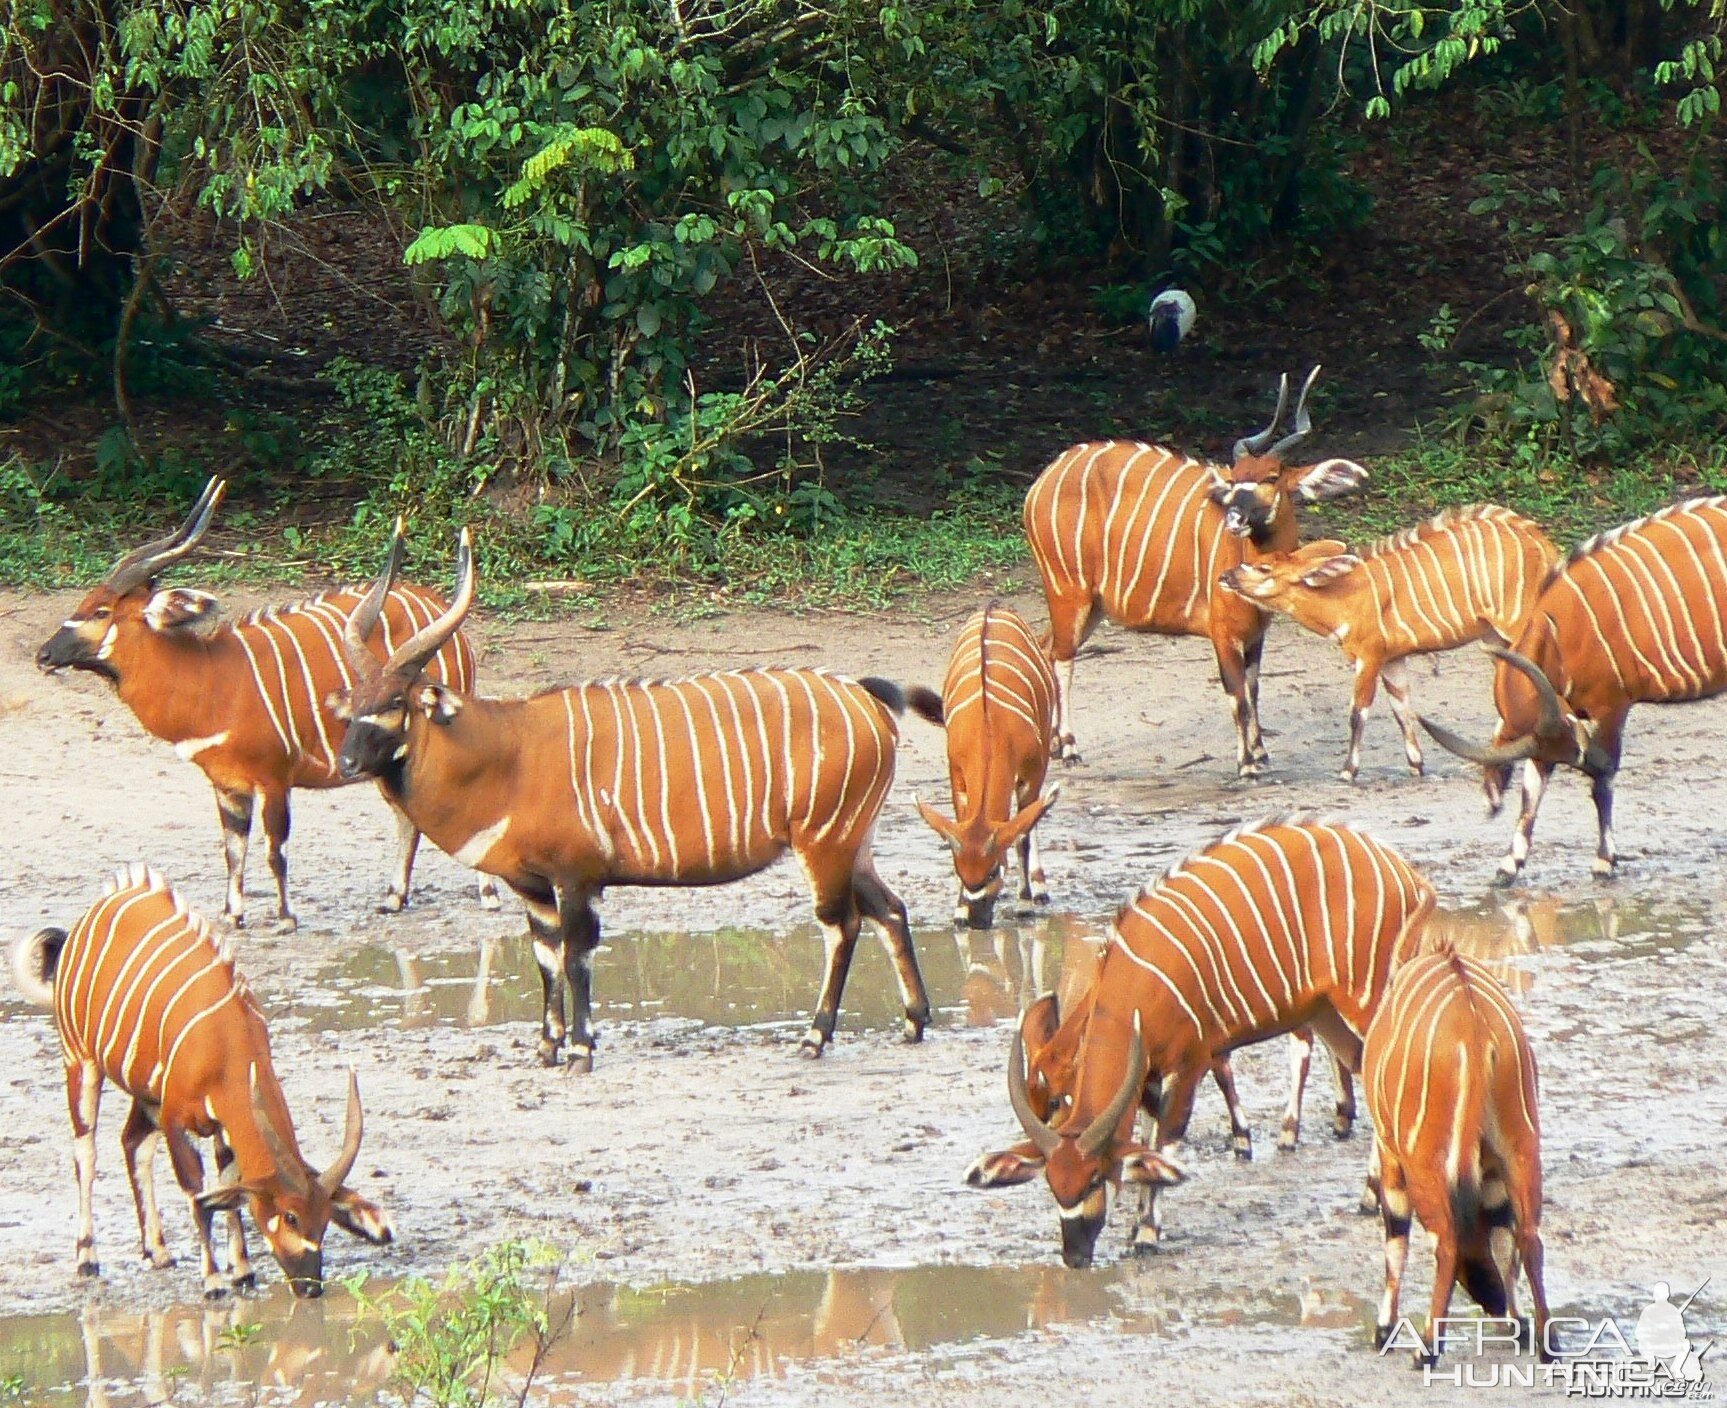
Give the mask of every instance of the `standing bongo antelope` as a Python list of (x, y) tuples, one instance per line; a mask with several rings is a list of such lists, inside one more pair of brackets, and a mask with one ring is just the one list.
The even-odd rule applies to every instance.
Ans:
[(1536, 1062), (1512, 1002), (1484, 966), (1453, 951), (1418, 956), (1398, 970), (1365, 1036), (1362, 1071), (1366, 1102), (1374, 1123), (1380, 1168), (1380, 1195), (1385, 1241), (1385, 1289), (1377, 1318), (1376, 1345), (1383, 1347), (1392, 1334), (1406, 1261), (1412, 1214), (1418, 1216), (1434, 1242), (1436, 1263), (1427, 1340), (1416, 1359), (1431, 1364), (1436, 1358), (1454, 1284), (1460, 1284), (1489, 1316), (1515, 1318), (1515, 1285), (1519, 1264), (1527, 1272), (1534, 1305), (1532, 1339), (1542, 1359), (1550, 1358), (1540, 1222), (1542, 1191)]
[(966, 622), (954, 649), (943, 686), (942, 701), (955, 820), (950, 820), (926, 803), (917, 803), (921, 816), (950, 846), (961, 889), (953, 921), (979, 930), (991, 927), (1005, 854), (1017, 845), (1021, 872), (1020, 900), (1025, 904), (1046, 904), (1049, 898), (1033, 828), (1054, 801), (1059, 788), (1041, 796), (1052, 745), (1056, 686), (1050, 664), (1030, 626), (1013, 610), (992, 604)]
[[(463, 863), (504, 880), (523, 899), (544, 988), (541, 1061), (555, 1065), (565, 1037), (563, 986), (570, 988), (572, 1066), (592, 1069), (591, 956), (601, 932), (593, 903), (609, 885), (710, 885), (750, 876), (792, 850), (808, 875), (827, 946), (826, 975), (803, 1051), (817, 1057), (831, 1039), (861, 920), (870, 919), (883, 931), (900, 981), (908, 1040), (919, 1041), (930, 1012), (903, 904), (877, 875), (871, 855), (871, 837), (893, 776), (902, 691), (884, 680), (853, 681), (811, 669), (754, 669), (695, 676), (676, 682), (603, 681), (508, 701), (477, 699), (425, 678), (422, 667), (459, 627), (474, 599), (475, 570), (465, 530), (457, 558), (458, 588), (451, 607), (380, 663), (360, 645), (392, 585), (403, 551), (398, 530), (379, 578), (350, 621), (346, 639), (355, 682), (341, 710), (349, 721), (339, 757), (344, 776), (377, 776), (387, 795), (428, 837)], [(939, 720), (939, 699), (918, 688), (909, 701), (924, 716)]]
[[(975, 1188), (1024, 1183), (1042, 1170), (1059, 1207), (1064, 1262), (1088, 1266), (1107, 1211), (1108, 1188), (1125, 1180), (1151, 1187), (1151, 1208), (1133, 1236), (1135, 1247), (1156, 1243), (1162, 1230), (1156, 1189), (1182, 1178), (1170, 1155), (1184, 1136), (1196, 1088), (1216, 1059), (1234, 1049), (1307, 1024), (1349, 1068), (1359, 1070), (1361, 1039), (1395, 963), (1414, 951), (1436, 898), (1431, 885), (1390, 848), (1346, 826), (1300, 819), (1269, 822), (1234, 832), (1176, 866), (1120, 911), (1090, 990), (1054, 1036), (1076, 1045), (1070, 1097), (1049, 1123), (1028, 1092), (1024, 1029), (1015, 1032), (1008, 1070), (1010, 1102), (1028, 1141), (979, 1158), (966, 1177)], [(1132, 1113), (1141, 1106), (1157, 1120), (1158, 1152), (1132, 1139)]]
[[(224, 838), (228, 880), (226, 915), (237, 927), (244, 923), (244, 871), (254, 811), (260, 814), (277, 891), (279, 925), (294, 926), (287, 890), (290, 789), (339, 787), (350, 781), (336, 768), (337, 725), (326, 699), (352, 682), (339, 640), (359, 592), (328, 592), (302, 604), (252, 613), (234, 625), (213, 625), (219, 602), (210, 594), (185, 588), (155, 589), (158, 574), (198, 546), (225, 491), (225, 481), (213, 477), (179, 530), (126, 554), (36, 654), (37, 665), (51, 674), (70, 667), (105, 677), (145, 729), (204, 770), (215, 792)], [(434, 593), (404, 583), (393, 591), (368, 648), (384, 653), (437, 616), (445, 603)], [(406, 904), (419, 834), (398, 814), (400, 852), (396, 875), (381, 909), (391, 913)], [(457, 636), (431, 666), (438, 680), (464, 690), (474, 685), (474, 655), (465, 638)], [(495, 904), (495, 891), (486, 886), (481, 897)]]
[(1164, 448), (1124, 440), (1074, 445), (1048, 466), (1029, 490), (1023, 511), (1026, 535), (1044, 583), (1051, 623), (1050, 643), (1058, 681), (1058, 750), (1071, 760), (1075, 755), (1071, 703), (1074, 657), (1102, 614), (1131, 630), (1208, 637), (1213, 646), (1223, 687), (1232, 699), (1238, 738), (1238, 770), (1243, 776), (1259, 773), (1268, 760), (1258, 720), (1258, 681), (1267, 615), (1237, 594), (1215, 590), (1221, 574), (1242, 562), (1293, 549), (1297, 543), (1296, 505), (1334, 498), (1360, 489), (1368, 472), (1353, 461), (1333, 458), (1308, 466), (1286, 466), (1285, 459), (1312, 433), (1306, 400), (1320, 369), (1315, 365), (1303, 386), (1290, 433), (1276, 438), (1287, 403), (1288, 375), (1281, 380), (1276, 413), (1265, 430), (1236, 442), (1232, 468), (1203, 463)]
[[(273, 1069), (268, 1032), (260, 1005), (209, 928), (154, 870), (136, 864), (117, 873), (71, 931), (47, 928), (13, 946), (15, 981), (28, 1000), (52, 1008), (64, 1055), (79, 1193), (78, 1272), (99, 1275), (92, 1216), (96, 1124), (103, 1082), (110, 1081), (133, 1099), (121, 1141), (139, 1223), (143, 1255), (156, 1268), (171, 1266), (155, 1194), (153, 1164), (158, 1144), (166, 1143), (177, 1180), (190, 1199), (201, 1251), (205, 1295), (214, 1299), (225, 1290), (212, 1242), (212, 1218), (218, 1210), (231, 1213), (229, 1279), (237, 1289), (255, 1285), (238, 1210), (246, 1204), (297, 1297), (322, 1293), (323, 1239), (329, 1222), (377, 1245), (393, 1240), (391, 1221), (378, 1207), (343, 1185), (359, 1151), (363, 1129), (357, 1082), (350, 1072), (346, 1133), (338, 1159), (320, 1174), (300, 1153), (282, 1088)], [(237, 1165), (237, 1180), (206, 1187), (196, 1138), (213, 1138), (218, 1176)]]
[(1500, 722), (1489, 746), (1479, 747), (1424, 718), (1421, 725), (1447, 749), (1482, 765), (1490, 812), (1497, 812), (1515, 762), (1524, 761), (1521, 812), (1509, 851), (1498, 867), (1496, 883), (1510, 884), (1527, 860), (1537, 811), (1554, 767), (1565, 764), (1588, 774), (1600, 832), (1594, 872), (1605, 879), (1618, 865), (1612, 826), (1613, 784), (1619, 767), (1626, 717), (1635, 703), (1678, 703), (1710, 698), (1727, 689), (1727, 496), (1684, 501), (1588, 540), (1572, 551), (1551, 573), (1511, 650), (1488, 647), (1498, 659), (1493, 688)]
[(1319, 542), (1236, 566), (1222, 575), (1221, 585), (1261, 607), (1290, 615), (1304, 629), (1332, 638), (1354, 663), (1356, 676), (1350, 716), (1350, 742), (1342, 777), (1353, 782), (1357, 774), (1366, 719), (1382, 675), (1395, 717), (1403, 733), (1409, 770), (1419, 776), (1424, 769), (1403, 661), (1412, 656), (1454, 648), (1489, 635), (1509, 640), (1518, 633), (1559, 553), (1539, 525), (1509, 509), (1491, 504), (1456, 508), (1352, 555), (1339, 542)]

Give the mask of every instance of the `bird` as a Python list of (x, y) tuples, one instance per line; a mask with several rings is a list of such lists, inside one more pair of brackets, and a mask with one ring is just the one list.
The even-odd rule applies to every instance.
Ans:
[(1196, 316), (1196, 306), (1192, 297), (1180, 289), (1166, 289), (1153, 299), (1148, 309), (1149, 326), (1153, 344), (1159, 351), (1172, 352), (1191, 330)]

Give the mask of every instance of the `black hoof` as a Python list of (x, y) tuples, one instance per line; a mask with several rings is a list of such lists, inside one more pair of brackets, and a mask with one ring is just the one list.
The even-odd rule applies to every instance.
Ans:
[(575, 1074), (582, 1075), (591, 1074), (593, 1067), (593, 1056), (592, 1049), (572, 1048), (566, 1067), (566, 1074)]
[(204, 1299), (208, 1302), (218, 1302), (227, 1298), (228, 1292), (226, 1288), (220, 1287), (215, 1287), (204, 1290)]
[(1376, 1325), (1373, 1337), (1374, 1348), (1381, 1351), (1391, 1338), (1392, 1332), (1392, 1326), (1388, 1325)]
[(254, 1292), (257, 1288), (257, 1277), (255, 1272), (249, 1272), (231, 1281), (234, 1292)]
[(85, 1278), (94, 1278), (100, 1276), (100, 1265), (96, 1262), (80, 1263), (77, 1269), (78, 1275)]

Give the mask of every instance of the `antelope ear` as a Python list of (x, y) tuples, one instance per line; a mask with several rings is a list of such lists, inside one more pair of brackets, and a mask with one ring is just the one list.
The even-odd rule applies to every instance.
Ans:
[(1186, 1181), (1185, 1171), (1176, 1163), (1142, 1145), (1132, 1145), (1122, 1153), (1120, 1163), (1120, 1176), (1124, 1182), (1156, 1186), (1174, 1186)]
[(1311, 588), (1320, 588), (1347, 575), (1361, 565), (1362, 559), (1352, 554), (1341, 554), (1326, 559), (1309, 568), (1300, 579), (1302, 585)]
[(244, 1207), (246, 1199), (258, 1191), (247, 1183), (237, 1182), (204, 1191), (195, 1196), (200, 1207), (210, 1211), (235, 1211)]
[(914, 797), (914, 802), (920, 815), (930, 827), (938, 833), (950, 846), (956, 848), (959, 844), (959, 835), (957, 825), (930, 806)]
[(433, 683), (422, 683), (415, 692), (414, 701), (417, 708), (432, 723), (446, 725), (452, 722), (460, 712), (463, 706), (460, 696), (441, 685)]
[(1053, 990), (1039, 997), (1028, 1006), (1022, 1015), (1020, 1029), (1028, 1052), (1035, 1053), (1051, 1041), (1060, 1025), (1059, 997)]
[(1035, 826), (1058, 798), (1059, 786), (1028, 804), (1006, 823), (996, 829), (995, 836), (996, 843), (1004, 852), (1015, 844)]
[(1304, 562), (1317, 560), (1349, 552), (1348, 544), (1340, 540), (1317, 540), (1301, 545), (1288, 555), (1291, 560)]
[(1302, 502), (1311, 503), (1334, 499), (1360, 490), (1369, 478), (1367, 469), (1354, 461), (1333, 457), (1308, 467), (1298, 467), (1285, 472), (1296, 476), (1290, 491), (1292, 496)]
[(394, 1241), (394, 1223), (387, 1212), (344, 1185), (332, 1197), (331, 1219), (349, 1233), (374, 1245), (387, 1245)]
[(1210, 469), (1210, 482), (1208, 488), (1208, 497), (1212, 503), (1221, 506), (1232, 486), (1231, 480), (1222, 473), (1213, 465)]
[(981, 1155), (966, 1172), (964, 1181), (968, 1187), (983, 1189), (1016, 1186), (1035, 1178), (1043, 1169), (1044, 1159), (1028, 1144)]
[(211, 594), (193, 589), (176, 587), (155, 592), (146, 605), (143, 613), (147, 626), (158, 631), (168, 631), (190, 627), (214, 615), (219, 609), (218, 599)]

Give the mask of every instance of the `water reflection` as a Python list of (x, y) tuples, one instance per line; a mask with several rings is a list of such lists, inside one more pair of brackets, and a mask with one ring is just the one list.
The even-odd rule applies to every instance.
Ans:
[[(587, 1386), (647, 1380), (694, 1399), (719, 1381), (783, 1377), (797, 1366), (866, 1353), (922, 1352), (1068, 1325), (1110, 1323), (1124, 1332), (1173, 1337), (1196, 1325), (1302, 1325), (1354, 1330), (1372, 1313), (1365, 1299), (1305, 1278), (1285, 1294), (1255, 1299), (1252, 1291), (1188, 1280), (1176, 1287), (1150, 1269), (1126, 1262), (1100, 1271), (1075, 1272), (1056, 1266), (859, 1269), (751, 1275), (730, 1280), (639, 1289), (604, 1282), (554, 1293), (546, 1309), (558, 1334), (535, 1368), (536, 1399), (554, 1403), (592, 1395)], [(82, 1314), (0, 1320), (0, 1373), (19, 1375), (29, 1402), (49, 1392), (90, 1408), (127, 1408), (214, 1395), (281, 1405), (375, 1401), (391, 1370), (390, 1354), (377, 1323), (361, 1319), (346, 1292), (334, 1292), (320, 1301), (298, 1301), (279, 1286), (259, 1298), (218, 1306), (189, 1304), (125, 1315), (92, 1302)], [(508, 1369), (519, 1376), (530, 1368), (531, 1350), (520, 1348), (510, 1358)]]

